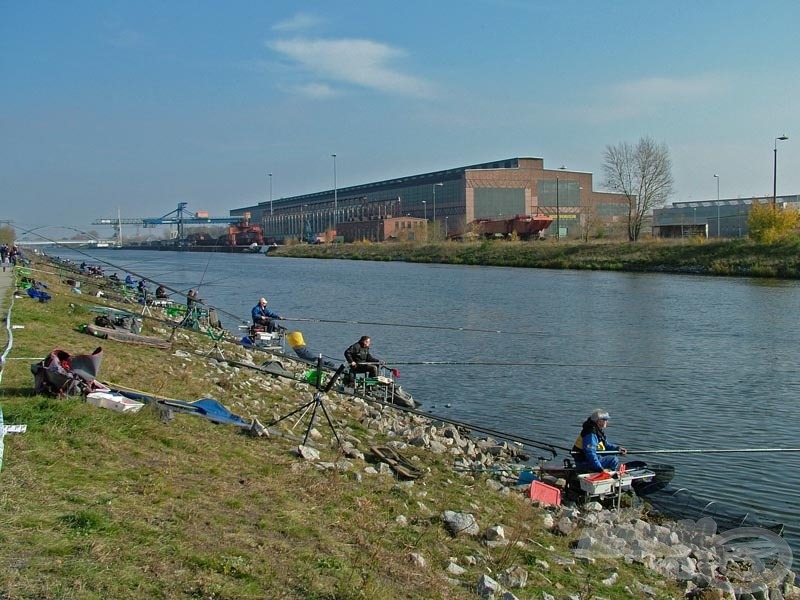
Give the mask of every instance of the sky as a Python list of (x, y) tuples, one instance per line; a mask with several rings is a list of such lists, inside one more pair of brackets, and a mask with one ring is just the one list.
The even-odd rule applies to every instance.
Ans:
[(158, 218), (187, 201), (187, 209), (221, 217), (238, 208), (281, 197), (333, 189), (347, 186), (519, 156), (544, 158), (545, 167), (595, 173), (594, 190), (601, 190), (604, 148), (648, 136), (669, 148), (676, 188), (669, 202), (717, 198), (733, 198), (772, 194), (774, 150), (777, 144), (778, 194), (800, 194), (800, 49), (796, 29), (800, 19), (800, 3), (795, 0), (678, 2), (493, 0), (251, 1), (0, 0), (0, 220), (11, 220), (18, 231), (62, 225), (106, 232), (90, 222), (103, 217)]

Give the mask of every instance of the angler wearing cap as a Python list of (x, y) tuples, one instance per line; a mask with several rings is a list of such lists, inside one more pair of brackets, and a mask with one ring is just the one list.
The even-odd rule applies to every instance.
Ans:
[(268, 309), (267, 308), (267, 300), (262, 297), (256, 306), (254, 306), (251, 312), (253, 324), (256, 326), (263, 326), (267, 332), (271, 333), (275, 331), (278, 327), (274, 324), (273, 320), (282, 320), (283, 318), (278, 314)]
[(618, 470), (620, 464), (617, 456), (611, 455), (598, 456), (598, 452), (613, 451), (623, 455), (627, 453), (627, 449), (609, 442), (606, 438), (605, 432), (609, 419), (609, 413), (601, 409), (596, 409), (591, 414), (589, 418), (583, 423), (581, 431), (576, 440), (571, 452), (579, 471), (586, 472), (601, 472), (605, 470)]

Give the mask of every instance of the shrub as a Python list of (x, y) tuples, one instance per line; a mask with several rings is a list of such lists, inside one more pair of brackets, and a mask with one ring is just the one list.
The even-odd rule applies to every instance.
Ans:
[(800, 222), (797, 210), (777, 207), (770, 204), (754, 203), (750, 211), (748, 218), (749, 237), (757, 242), (766, 243), (772, 243), (790, 238), (795, 232)]

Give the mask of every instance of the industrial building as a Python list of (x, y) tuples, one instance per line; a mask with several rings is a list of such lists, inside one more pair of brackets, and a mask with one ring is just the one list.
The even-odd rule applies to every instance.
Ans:
[[(671, 238), (700, 237), (725, 238), (740, 238), (748, 236), (748, 218), (751, 207), (755, 204), (771, 204), (773, 200), (772, 196), (761, 197), (679, 202), (674, 202), (671, 206), (653, 210), (653, 237)], [(777, 196), (775, 200), (778, 206), (797, 210), (800, 206), (800, 196), (796, 195)]]
[(629, 206), (624, 195), (593, 191), (593, 174), (559, 169), (545, 169), (543, 159), (518, 157), (421, 174), (262, 202), (256, 205), (230, 210), (231, 216), (242, 216), (249, 212), (253, 221), (261, 225), (266, 240), (281, 242), (291, 238), (316, 241), (337, 239), (343, 241), (399, 239), (412, 240), (432, 236), (438, 239), (456, 237), (471, 231), (476, 220), (509, 218), (518, 215), (542, 215), (552, 217), (553, 223), (547, 233), (550, 237), (569, 238), (581, 237), (584, 227), (604, 228), (625, 220)]

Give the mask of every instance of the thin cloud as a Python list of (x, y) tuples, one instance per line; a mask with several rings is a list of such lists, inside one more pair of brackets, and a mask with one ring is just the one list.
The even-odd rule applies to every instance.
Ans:
[(355, 85), (384, 92), (419, 97), (428, 97), (432, 95), (432, 90), (428, 83), (418, 78), (402, 73), (389, 65), (392, 61), (406, 56), (404, 51), (371, 40), (353, 39), (326, 40), (319, 39), (292, 38), (268, 43), (268, 47), (276, 51), (318, 77), (330, 81)]
[(310, 83), (291, 87), (290, 90), (301, 95), (313, 98), (329, 98), (338, 95), (338, 92), (325, 83)]
[(660, 114), (666, 109), (690, 102), (696, 102), (720, 95), (727, 91), (730, 86), (726, 78), (718, 75), (704, 75), (684, 78), (656, 77), (646, 77), (640, 79), (620, 82), (598, 89), (594, 95), (595, 100), (594, 104), (564, 109), (565, 114), (575, 116), (590, 122), (610, 122), (641, 117), (647, 115)]
[(632, 96), (665, 102), (683, 101), (688, 99), (695, 100), (719, 91), (722, 82), (719, 77), (712, 76), (708, 77), (693, 77), (682, 79), (663, 77), (652, 77), (626, 82), (622, 82), (611, 87), (610, 90), (613, 95)]
[(305, 13), (298, 13), (292, 17), (283, 21), (279, 22), (272, 26), (271, 30), (282, 32), (294, 32), (308, 30), (313, 28), (323, 22), (319, 17)]

